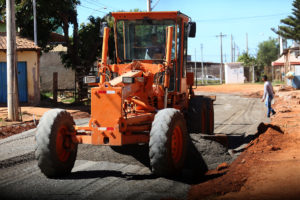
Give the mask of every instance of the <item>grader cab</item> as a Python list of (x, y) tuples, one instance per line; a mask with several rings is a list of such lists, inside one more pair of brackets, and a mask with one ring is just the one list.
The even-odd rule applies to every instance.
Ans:
[(116, 64), (108, 64), (107, 59), (108, 45), (109, 29), (104, 27), (102, 58), (98, 66), (98, 78), (86, 77), (86, 82), (93, 86), (91, 90), (91, 117), (88, 125), (84, 127), (76, 126), (70, 114), (61, 109), (53, 109), (44, 114), (37, 129), (36, 142), (37, 142), (36, 155), (40, 169), (48, 177), (61, 176), (71, 172), (76, 158), (78, 144), (104, 145), (119, 146), (133, 144), (149, 144), (149, 156), (152, 173), (163, 176), (174, 175), (182, 169), (187, 152), (189, 133), (213, 133), (213, 104), (210, 98), (195, 95), (193, 90), (194, 74), (186, 71), (187, 53), (187, 37), (195, 37), (196, 24), (190, 21), (189, 17), (179, 12), (120, 12), (112, 13), (114, 20), (114, 31)]

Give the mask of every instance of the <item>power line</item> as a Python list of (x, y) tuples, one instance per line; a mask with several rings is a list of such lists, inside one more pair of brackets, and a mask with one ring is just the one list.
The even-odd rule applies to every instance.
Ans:
[(102, 10), (95, 9), (82, 5), (78, 5), (78, 6), (88, 9), (98, 12), (106, 14), (109, 12), (100, 11)]
[(95, 5), (99, 5), (99, 4), (107, 8), (112, 11), (113, 10), (119, 10), (121, 9), (111, 6), (109, 6), (100, 2), (97, 0), (86, 0), (84, 1), (89, 1), (95, 3), (94, 5), (97, 4)]
[(230, 21), (237, 20), (252, 19), (262, 18), (271, 17), (278, 16), (287, 15), (291, 13), (279, 13), (277, 14), (268, 15), (252, 16), (243, 17), (227, 18), (223, 18), (209, 19), (201, 20), (197, 19), (194, 21), (201, 22), (206, 22), (221, 21)]
[(83, 0), (85, 1), (82, 0), (81, 2), (87, 3), (91, 4), (95, 6), (100, 6), (98, 4), (92, 1), (88, 0)]
[(99, 6), (99, 4), (89, 0), (85, 0), (84, 4), (85, 3), (86, 3), (93, 7), (97, 6), (99, 9), (101, 7), (103, 9), (107, 9), (107, 7), (102, 5)]
[(152, 10), (156, 7), (160, 0), (157, 0), (153, 7), (152, 6)]

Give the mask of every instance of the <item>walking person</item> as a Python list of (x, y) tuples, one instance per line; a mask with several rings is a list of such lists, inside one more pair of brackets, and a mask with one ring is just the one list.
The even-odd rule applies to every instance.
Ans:
[(271, 104), (273, 97), (274, 99), (274, 94), (275, 94), (271, 83), (267, 80), (267, 76), (265, 74), (262, 78), (262, 79), (264, 82), (264, 92), (261, 102), (265, 101), (265, 105), (266, 105), (268, 110), (267, 112), (267, 116), (269, 119), (271, 112), (273, 116), (275, 114), (277, 113), (272, 109)]

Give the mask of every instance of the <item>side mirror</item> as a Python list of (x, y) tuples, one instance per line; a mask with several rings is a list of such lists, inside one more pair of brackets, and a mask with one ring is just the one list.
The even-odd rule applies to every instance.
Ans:
[(196, 35), (196, 22), (188, 22), (188, 37), (194, 38)]
[(100, 37), (103, 37), (104, 33), (104, 28), (107, 27), (108, 27), (108, 26), (107, 22), (102, 22), (100, 30)]

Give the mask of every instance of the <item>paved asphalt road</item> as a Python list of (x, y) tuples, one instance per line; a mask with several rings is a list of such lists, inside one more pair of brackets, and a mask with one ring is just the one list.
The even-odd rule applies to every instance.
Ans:
[[(173, 179), (169, 179), (153, 176), (148, 167), (149, 163), (147, 155), (148, 151), (146, 145), (136, 146), (132, 146), (128, 148), (115, 148), (100, 146), (79, 145), (77, 160), (71, 174), (66, 177), (58, 179), (47, 179), (40, 171), (34, 158), (34, 149), (35, 143), (34, 138), (35, 130), (31, 130), (26, 132), (0, 140), (0, 198), (3, 199), (151, 199), (174, 198), (185, 199), (191, 183), (195, 183), (206, 180), (196, 175), (200, 168), (210, 169), (215, 167), (222, 162), (231, 162), (235, 155), (228, 153), (227, 149), (218, 143), (211, 141), (205, 143), (203, 139), (197, 134), (191, 134), (193, 150), (189, 155), (188, 163), (180, 176)], [(215, 111), (215, 133), (228, 135), (229, 141), (229, 149), (237, 148), (247, 142), (250, 136), (254, 134), (259, 123), (263, 122), (267, 122), (264, 105), (258, 99), (250, 98), (243, 98), (239, 96), (231, 95), (218, 94), (214, 105)], [(86, 123), (88, 119), (76, 120), (78, 125)]]

